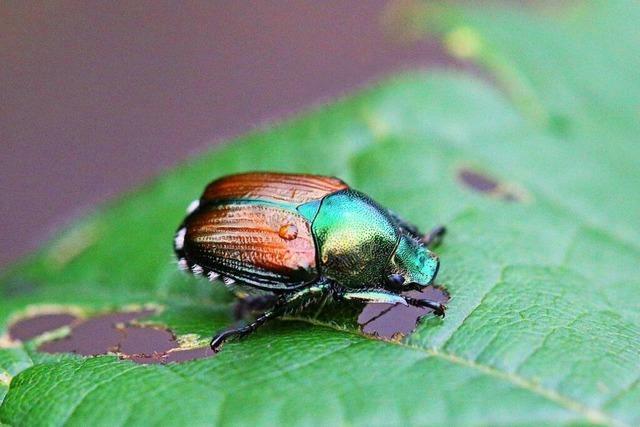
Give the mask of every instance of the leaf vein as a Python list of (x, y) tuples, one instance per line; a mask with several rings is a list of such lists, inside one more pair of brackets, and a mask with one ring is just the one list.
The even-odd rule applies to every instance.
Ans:
[(60, 425), (65, 425), (68, 421), (73, 415), (88, 396), (93, 392), (103, 385), (107, 384), (111, 382), (117, 378), (122, 376), (129, 372), (139, 368), (139, 366), (133, 366), (114, 375), (102, 381), (94, 383), (91, 387), (86, 390), (73, 405), (69, 408), (68, 413), (65, 418), (61, 420)]
[(502, 371), (493, 367), (470, 360), (449, 352), (444, 352), (437, 349), (420, 347), (415, 345), (410, 345), (404, 342), (385, 341), (365, 336), (345, 328), (311, 319), (289, 319), (295, 321), (302, 321), (316, 326), (328, 328), (341, 332), (345, 332), (369, 340), (397, 346), (425, 353), (430, 356), (442, 359), (451, 363), (472, 369), (497, 379), (508, 382), (520, 388), (542, 397), (583, 417), (591, 423), (623, 427), (628, 425), (624, 422), (598, 409), (587, 405), (546, 387), (532, 380), (516, 374)]

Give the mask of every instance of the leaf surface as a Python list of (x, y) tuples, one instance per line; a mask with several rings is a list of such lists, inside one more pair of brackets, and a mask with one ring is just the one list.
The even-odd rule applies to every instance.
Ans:
[[(532, 10), (420, 9), (415, 15), (419, 26), (437, 31), (451, 52), (479, 64), (490, 79), (451, 71), (403, 74), (355, 95), (282, 124), (259, 129), (229, 145), (197, 157), (141, 189), (88, 215), (21, 265), (9, 270), (0, 283), (0, 332), (29, 307), (72, 307), (85, 313), (151, 303), (165, 307), (153, 320), (206, 342), (210, 333), (231, 323), (229, 294), (178, 273), (171, 252), (172, 235), (187, 206), (210, 180), (236, 171), (271, 170), (335, 175), (424, 228), (446, 223), (449, 232), (438, 252), (443, 262), (438, 279), (452, 295), (445, 320), (428, 318), (403, 342), (387, 342), (364, 336), (338, 315), (331, 321), (303, 317), (273, 322), (242, 342), (230, 342), (217, 357), (170, 365), (137, 365), (108, 355), (93, 358), (37, 352), (37, 340), (18, 345), (0, 337), (0, 423), (15, 425), (135, 425), (139, 424), (244, 425), (452, 425), (514, 425), (577, 424), (636, 425), (640, 424), (640, 215), (639, 83), (640, 6), (623, 2), (595, 2), (543, 14)], [(464, 170), (484, 175), (498, 183), (492, 191), (479, 192), (462, 183)]]

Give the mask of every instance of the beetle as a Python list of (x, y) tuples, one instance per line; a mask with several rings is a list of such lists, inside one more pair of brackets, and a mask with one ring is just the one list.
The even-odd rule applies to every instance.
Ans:
[(213, 281), (219, 279), (245, 301), (268, 302), (269, 307), (248, 325), (216, 333), (211, 341), (211, 348), (217, 352), (228, 338), (248, 335), (268, 320), (296, 309), (304, 308), (310, 302), (327, 296), (337, 300), (352, 300), (368, 303), (399, 304), (432, 308), (435, 314), (444, 317), (446, 307), (439, 302), (400, 295), (403, 291), (417, 289), (433, 283), (439, 268), (439, 257), (428, 248), (440, 243), (446, 229), (440, 225), (425, 236), (414, 226), (380, 205), (363, 193), (351, 188), (339, 178), (316, 175), (260, 172), (250, 172), (222, 177), (208, 184), (200, 198), (191, 204), (174, 237), (174, 249), (180, 269)]

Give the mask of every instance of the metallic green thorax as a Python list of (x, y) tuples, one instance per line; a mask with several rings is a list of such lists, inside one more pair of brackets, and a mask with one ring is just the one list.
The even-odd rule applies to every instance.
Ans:
[(314, 221), (312, 228), (316, 242), (322, 275), (337, 281), (345, 287), (365, 287), (380, 283), (382, 278), (386, 278), (388, 264), (398, 241), (399, 233), (387, 213), (364, 194), (351, 190), (345, 190), (325, 197)]
[(405, 279), (405, 283), (429, 284), (435, 276), (438, 266), (437, 257), (401, 228), (386, 210), (364, 194), (354, 190), (343, 190), (325, 197), (317, 210), (312, 227), (317, 246), (318, 258), (322, 275), (339, 283), (347, 288), (386, 287), (389, 274), (401, 274)]

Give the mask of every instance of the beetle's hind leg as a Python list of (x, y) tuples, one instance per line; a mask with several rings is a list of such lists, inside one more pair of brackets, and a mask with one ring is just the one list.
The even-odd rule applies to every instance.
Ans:
[(233, 337), (243, 337), (253, 332), (270, 319), (278, 317), (284, 314), (294, 306), (305, 302), (307, 299), (324, 294), (331, 288), (331, 284), (327, 282), (311, 286), (290, 294), (286, 294), (280, 297), (271, 308), (259, 316), (252, 322), (248, 325), (223, 331), (215, 335), (210, 342), (211, 349), (215, 352), (219, 351), (226, 340)]
[(210, 346), (213, 351), (217, 353), (226, 340), (232, 337), (243, 337), (255, 331), (260, 326), (271, 318), (281, 315), (282, 314), (274, 309), (264, 313), (249, 324), (245, 326), (224, 331), (217, 334), (213, 337), (210, 343)]

